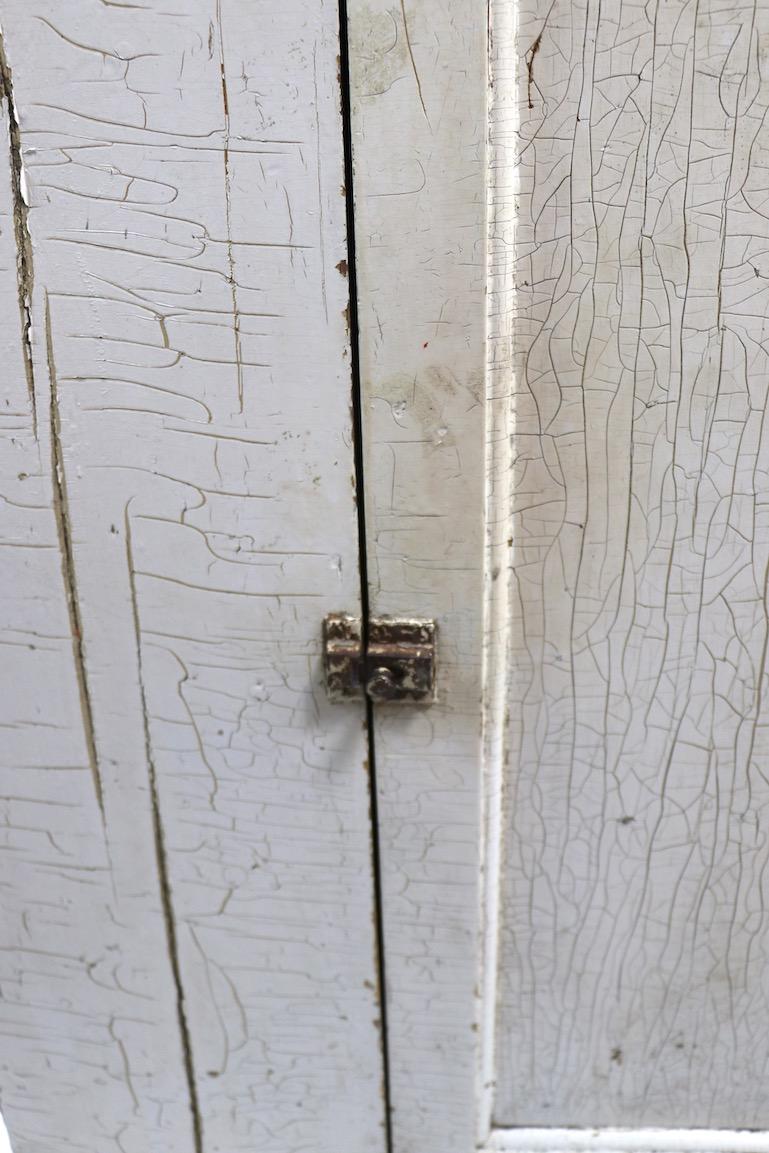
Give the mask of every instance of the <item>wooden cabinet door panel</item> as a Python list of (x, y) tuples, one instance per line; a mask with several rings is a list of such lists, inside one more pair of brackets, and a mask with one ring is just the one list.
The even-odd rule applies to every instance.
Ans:
[(3, 1106), (16, 1153), (40, 1153), (61, 1144), (90, 1153), (268, 1153), (382, 1150), (382, 1106), (365, 731), (362, 707), (335, 711), (326, 701), (320, 669), (320, 623), (325, 613), (359, 605), (358, 539), (352, 474), (345, 217), (336, 6), (320, 2), (250, 4), (236, 0), (157, 4), (10, 2), (3, 10), (2, 334), (9, 399), (3, 412), (3, 622), (7, 647), (3, 696), (0, 1058)]

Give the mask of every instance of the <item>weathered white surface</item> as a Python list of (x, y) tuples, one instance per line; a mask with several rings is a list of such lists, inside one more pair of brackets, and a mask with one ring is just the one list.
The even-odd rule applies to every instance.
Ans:
[(605, 4), (575, 0), (522, 2), (518, 40), (520, 145), (517, 237), (513, 686), (510, 703), (511, 766), (507, 802), (495, 1121), (501, 1125), (627, 1125), (769, 1127), (765, 1074), (769, 1055), (769, 919), (765, 911), (769, 866), (769, 687), (766, 664), (769, 563), (769, 444), (767, 440), (767, 196), (769, 4), (722, 0)]
[(439, 703), (427, 709), (377, 708), (376, 755), (381, 826), (390, 1065), (395, 1153), (466, 1153), (474, 1147), (479, 879), (480, 769), (484, 459), (484, 409), (486, 46), (486, 7), (467, 0), (424, 0), (393, 5), (382, 0), (350, 0), (356, 226), (361, 342), (368, 551), (372, 606), (375, 612), (435, 616), (439, 624)]
[[(244, 0), (187, 0), (159, 5), (9, 0), (2, 10), (5, 55), (11, 66), (29, 202), (28, 220), (17, 187), (16, 208), (32, 238), (34, 268), (21, 267), (26, 292), (33, 272), (31, 344), (37, 439), (22, 354), (12, 187), (6, 162), (0, 182), (0, 327), (7, 394), (3, 415), (2, 679), (0, 1090), (16, 1153), (43, 1153), (62, 1146), (85, 1153), (359, 1153), (382, 1148), (365, 745), (360, 708), (329, 709), (320, 685), (317, 644), (322, 615), (358, 603), (357, 543), (351, 480), (345, 279), (335, 267), (345, 253), (336, 5), (322, 0), (251, 4)], [(8, 157), (6, 101), (1, 146)]]
[(508, 770), (508, 733), (512, 594), (511, 482), (514, 464), (512, 385), (513, 306), (515, 281), (515, 202), (517, 159), (515, 57), (511, 49), (515, 41), (516, 8), (506, 0), (491, 0), (489, 7), (489, 81), (487, 167), (487, 244), (486, 523), (485, 623), (484, 634), (484, 755), (482, 827), (482, 938), (480, 944), (480, 992), (482, 1007), (480, 1015), (477, 1078), (477, 1139), (481, 1145), (487, 1139), (494, 1117), (496, 1062), (495, 1057), (499, 935), (502, 891), (504, 800)]
[(557, 1128), (537, 1129), (516, 1128), (494, 1130), (484, 1153), (766, 1153), (769, 1148), (769, 1134), (743, 1130), (669, 1129), (645, 1128), (630, 1130), (618, 1128), (610, 1129), (562, 1129)]

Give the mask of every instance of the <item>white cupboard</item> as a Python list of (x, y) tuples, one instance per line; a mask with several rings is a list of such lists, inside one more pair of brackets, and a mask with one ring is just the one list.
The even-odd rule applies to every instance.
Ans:
[[(16, 1153), (65, 1148), (90, 1153), (765, 1153), (769, 1148), (768, 828), (769, 446), (767, 439), (769, 0), (659, 0), (648, 4), (582, 0), (186, 0), (5, 0), (1, 7), (0, 289), (4, 392), (0, 417), (0, 678), (0, 1102)], [(437, 699), (420, 705), (327, 699), (322, 624), (333, 613), (437, 622)]]

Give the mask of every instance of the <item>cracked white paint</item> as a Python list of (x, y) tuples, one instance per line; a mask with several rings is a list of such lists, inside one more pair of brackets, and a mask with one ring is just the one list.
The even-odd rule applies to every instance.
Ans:
[(516, 44), (496, 48), (517, 57), (518, 130), (515, 317), (514, 484), (510, 761), (504, 828), (494, 1121), (501, 1126), (769, 1127), (766, 1092), (769, 926), (765, 907), (769, 868), (769, 759), (767, 583), (769, 579), (769, 442), (767, 438), (767, 196), (769, 3), (734, 0), (667, 0), (663, 3), (522, 0)]
[[(357, 1153), (384, 1149), (363, 710), (328, 706), (319, 673), (320, 622), (327, 611), (355, 611), (358, 600), (357, 529), (351, 481), (347, 281), (337, 266), (346, 256), (336, 5), (319, 0), (253, 5), (243, 0), (188, 0), (159, 5), (11, 0), (3, 8), (3, 45), (19, 139), (9, 139), (8, 86), (0, 137), (0, 337), (6, 386), (0, 444), (2, 630), (0, 1096), (16, 1152), (152, 1153)], [(31, 391), (24, 362), (23, 306), (31, 306)], [(32, 268), (18, 260), (24, 237), (31, 237)]]
[[(496, 0), (492, 148), (486, 166), (485, 11), (469, 1), (350, 0), (357, 245), (371, 608), (439, 619), (439, 703), (428, 710), (379, 710), (376, 733), (395, 1153), (470, 1153), (479, 1109), (493, 1148), (550, 1148), (562, 1127), (603, 1127), (563, 1138), (570, 1148), (643, 1147), (644, 1136), (610, 1128), (653, 1125), (669, 1148), (698, 1148), (675, 1127), (715, 1128), (769, 1127), (762, 1072), (767, 1060), (767, 587), (769, 564), (766, 319), (769, 2), (522, 0), (513, 32), (507, 0)], [(197, 0), (154, 8), (12, 0), (4, 10), (0, 295), (8, 399), (1, 414), (3, 679), (0, 1086), (17, 1153), (67, 1146), (97, 1153), (383, 1153), (364, 738), (359, 709), (329, 709), (318, 681), (319, 623), (326, 611), (356, 609), (358, 584), (350, 441), (344, 226), (335, 3), (293, 0), (255, 16), (247, 0)], [(484, 969), (492, 1013), (478, 1002), (482, 749), (492, 791), (505, 784), (498, 891), (483, 909), (501, 924), (499, 964)], [(505, 522), (508, 350), (514, 362), (512, 522)], [(483, 499), (487, 504), (486, 726), (481, 732), (480, 684), (484, 652)], [(486, 384), (485, 201), (490, 169), (492, 196)], [(510, 623), (509, 699), (502, 700), (498, 651)], [(508, 763), (494, 730), (508, 704)], [(480, 1092), (475, 1081), (477, 1027), (484, 1024)], [(512, 565), (509, 623), (503, 580)], [(19, 259), (30, 236), (34, 268)]]

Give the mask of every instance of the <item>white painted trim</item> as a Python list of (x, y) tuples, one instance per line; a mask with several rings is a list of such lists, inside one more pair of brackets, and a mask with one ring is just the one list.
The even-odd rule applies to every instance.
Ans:
[(769, 1153), (769, 1133), (743, 1130), (645, 1128), (632, 1130), (615, 1128), (593, 1129), (514, 1128), (493, 1130), (484, 1153)]
[(0, 1116), (0, 1153), (13, 1153), (9, 1135), (2, 1116)]
[(486, 453), (484, 615), (483, 678), (483, 759), (481, 842), (482, 875), (479, 974), (480, 999), (479, 1016), (480, 1037), (477, 1070), (477, 1140), (481, 1145), (488, 1138), (493, 1118), (495, 1078), (495, 1027), (503, 829), (503, 798), (507, 743), (507, 712), (509, 663), (511, 550), (508, 543), (511, 521), (512, 427), (512, 306), (514, 263), (512, 243), (516, 173), (514, 158), (516, 135), (508, 129), (516, 114), (517, 56), (510, 49), (517, 31), (517, 4), (490, 0), (487, 166), (487, 280), (485, 433)]

